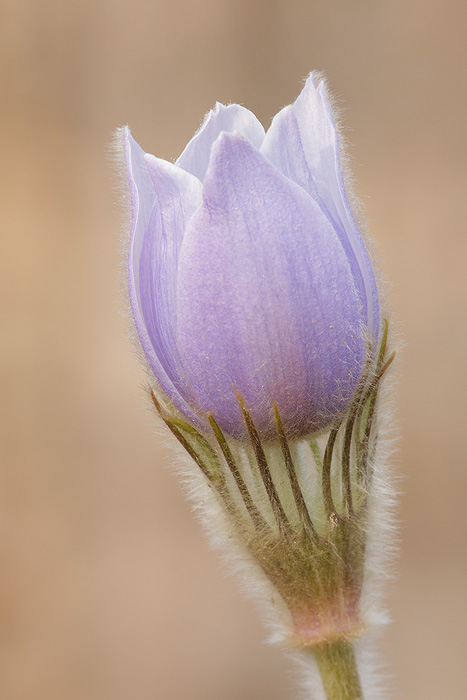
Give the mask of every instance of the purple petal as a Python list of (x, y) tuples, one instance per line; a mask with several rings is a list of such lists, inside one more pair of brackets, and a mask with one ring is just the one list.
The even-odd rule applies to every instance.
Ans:
[(176, 162), (176, 164), (193, 174), (203, 181), (208, 167), (211, 149), (213, 144), (221, 132), (231, 133), (238, 132), (253, 144), (256, 148), (260, 147), (265, 135), (263, 127), (254, 114), (238, 104), (224, 105), (217, 102), (215, 108), (208, 113), (200, 129), (190, 141)]
[(179, 261), (177, 316), (179, 348), (197, 400), (204, 409), (212, 412), (223, 428), (231, 434), (242, 436), (246, 430), (233, 391), (242, 394), (262, 435), (273, 435), (272, 402), (276, 402), (289, 432), (301, 433), (322, 428), (345, 409), (359, 379), (366, 349), (359, 296), (345, 251), (331, 223), (313, 199), (301, 188), (278, 172), (265, 157), (239, 135), (222, 134), (215, 143), (203, 191), (203, 206), (191, 217), (182, 245)]
[(185, 415), (193, 418), (193, 413), (179, 393), (183, 383), (178, 354), (175, 342), (174, 321), (175, 309), (176, 275), (179, 251), (187, 221), (201, 201), (201, 183), (191, 175), (171, 164), (146, 155), (133, 138), (126, 127), (123, 132), (125, 163), (130, 193), (131, 213), (132, 218), (129, 257), (129, 291), (136, 327), (143, 350), (154, 374), (164, 392)]
[(271, 126), (266, 135), (260, 150), (284, 175), (298, 184), (318, 202), (324, 211), (326, 211), (309, 168), (303, 146), (299, 128), (293, 105), (288, 105), (279, 112), (273, 119)]
[(377, 290), (371, 264), (352, 215), (344, 185), (340, 159), (338, 137), (323, 80), (317, 87), (312, 73), (295, 103), (285, 108), (275, 116), (262, 145), (261, 150), (276, 167), (302, 187), (318, 202), (333, 224), (348, 257), (360, 297), (370, 335), (376, 340), (379, 326), (379, 311)]

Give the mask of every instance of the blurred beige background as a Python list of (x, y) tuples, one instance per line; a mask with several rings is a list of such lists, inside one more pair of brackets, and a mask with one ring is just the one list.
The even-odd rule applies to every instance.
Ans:
[(114, 128), (128, 122), (144, 149), (170, 159), (177, 156), (215, 100), (245, 103), (267, 125), (276, 111), (295, 98), (308, 71), (325, 69), (332, 87), (344, 103), (358, 189), (364, 199), (386, 278), (391, 281), (394, 314), (406, 339), (398, 397), (402, 439), (395, 466), (403, 477), (401, 573), (389, 596), (394, 621), (385, 638), (384, 651), (394, 674), (395, 697), (410, 700), (465, 699), (467, 561), (465, 554), (467, 529), (465, 419), (467, 330), (466, 317), (466, 59), (467, 5), (460, 0), (132, 0), (3, 0), (0, 7), (1, 59), (1, 297), (0, 696), (6, 700), (284, 700), (295, 697), (290, 668), (277, 650), (267, 647), (257, 615), (209, 549), (170, 469), (171, 450), (157, 441), (141, 387), (145, 377), (131, 352), (121, 308), (118, 243), (119, 211), (105, 150)]

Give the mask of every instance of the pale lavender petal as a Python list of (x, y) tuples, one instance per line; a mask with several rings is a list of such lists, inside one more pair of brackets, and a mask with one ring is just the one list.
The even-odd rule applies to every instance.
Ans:
[(239, 135), (222, 134), (215, 143), (203, 191), (204, 205), (191, 217), (182, 245), (179, 261), (177, 317), (179, 350), (190, 378), (193, 392), (204, 409), (211, 411), (224, 429), (241, 437), (245, 430), (234, 392), (242, 394), (263, 436), (273, 433), (272, 401), (277, 402), (289, 433), (321, 429), (344, 411), (360, 377), (366, 348), (364, 336), (360, 300), (344, 249), (329, 220), (316, 203), (304, 190), (278, 172), (261, 153)]
[(321, 206), (325, 210), (306, 158), (297, 119), (295, 115), (293, 105), (289, 105), (276, 114), (266, 135), (260, 150), (284, 175), (298, 184), (314, 198)]
[(215, 108), (208, 113), (200, 129), (190, 141), (176, 162), (176, 164), (193, 174), (201, 180), (204, 180), (210, 157), (211, 147), (221, 132), (231, 133), (238, 132), (257, 148), (261, 146), (265, 133), (262, 125), (251, 111), (237, 104), (224, 105), (217, 102)]
[(379, 326), (379, 312), (377, 288), (370, 261), (353, 217), (344, 185), (337, 133), (323, 80), (317, 86), (312, 73), (295, 103), (285, 108), (275, 116), (260, 149), (276, 167), (302, 187), (318, 202), (334, 226), (348, 257), (365, 314), (370, 335), (376, 340)]
[(166, 161), (147, 154), (145, 158), (148, 171), (154, 184), (156, 195), (149, 225), (143, 235), (140, 275), (141, 303), (147, 326), (152, 332), (152, 339), (162, 363), (169, 370), (170, 366), (179, 367), (177, 348), (175, 341), (174, 326), (176, 310), (176, 293), (178, 260), (180, 248), (187, 222), (196, 209), (200, 206), (202, 197), (202, 186), (199, 180), (182, 169)]
[(170, 164), (145, 154), (126, 127), (123, 132), (125, 162), (130, 194), (131, 212), (131, 231), (129, 255), (129, 292), (136, 326), (142, 347), (154, 374), (162, 389), (180, 410), (188, 416), (193, 417), (193, 413), (179, 393), (184, 381), (179, 371), (179, 361), (174, 334), (176, 275), (180, 245), (187, 221), (201, 201), (201, 184), (194, 177)]

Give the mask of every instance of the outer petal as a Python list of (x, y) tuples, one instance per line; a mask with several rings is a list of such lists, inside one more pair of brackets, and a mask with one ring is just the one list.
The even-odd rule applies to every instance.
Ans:
[(181, 167), (193, 174), (203, 181), (208, 167), (211, 149), (213, 144), (221, 132), (239, 132), (258, 149), (260, 147), (265, 135), (263, 127), (254, 114), (247, 109), (237, 104), (225, 105), (216, 102), (215, 108), (208, 113), (200, 129), (190, 141), (176, 162)]
[(360, 376), (365, 350), (360, 302), (346, 254), (331, 224), (315, 201), (299, 187), (283, 176), (241, 136), (222, 134), (214, 146), (203, 192), (204, 204), (190, 220), (182, 245), (179, 262), (177, 319), (179, 348), (191, 381), (193, 391), (203, 409), (211, 410), (223, 428), (240, 437), (245, 431), (241, 415), (233, 396), (235, 389), (244, 397), (262, 434), (273, 434), (272, 401), (277, 403), (289, 431), (319, 430), (346, 408)]
[(187, 221), (201, 201), (201, 183), (191, 175), (171, 164), (147, 155), (133, 139), (127, 127), (123, 131), (124, 153), (127, 177), (129, 186), (132, 218), (129, 257), (129, 292), (136, 326), (142, 347), (154, 374), (164, 392), (186, 416), (193, 418), (194, 414), (179, 393), (184, 382), (174, 338), (174, 328), (176, 273), (180, 246)]
[(377, 290), (371, 264), (352, 215), (344, 185), (340, 159), (338, 137), (323, 80), (317, 86), (312, 73), (295, 103), (279, 112), (274, 119), (263, 143), (261, 150), (282, 172), (300, 185), (317, 201), (333, 223), (348, 257), (367, 320), (367, 325), (371, 336), (376, 339), (379, 327), (379, 311)]

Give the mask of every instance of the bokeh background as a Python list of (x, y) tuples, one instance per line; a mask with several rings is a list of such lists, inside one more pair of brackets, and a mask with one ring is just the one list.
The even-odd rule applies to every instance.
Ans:
[(466, 312), (466, 60), (467, 4), (458, 0), (3, 0), (0, 4), (1, 65), (0, 160), (1, 277), (0, 668), (0, 696), (6, 700), (242, 700), (249, 697), (285, 700), (294, 696), (291, 668), (278, 651), (263, 644), (264, 633), (257, 616), (209, 548), (171, 469), (171, 451), (155, 435), (142, 386), (145, 376), (131, 351), (119, 288), (119, 208), (107, 152), (113, 129), (128, 122), (144, 149), (171, 160), (177, 156), (215, 100), (245, 103), (267, 126), (275, 112), (296, 97), (309, 70), (324, 69), (345, 110), (358, 190), (362, 195), (391, 295), (397, 327), (405, 340), (397, 398), (401, 440), (394, 467), (401, 476), (402, 549), (398, 579), (389, 592), (394, 622), (385, 636), (384, 651), (393, 673), (394, 697), (417, 700), (465, 698), (467, 536), (465, 418), (467, 333)]

